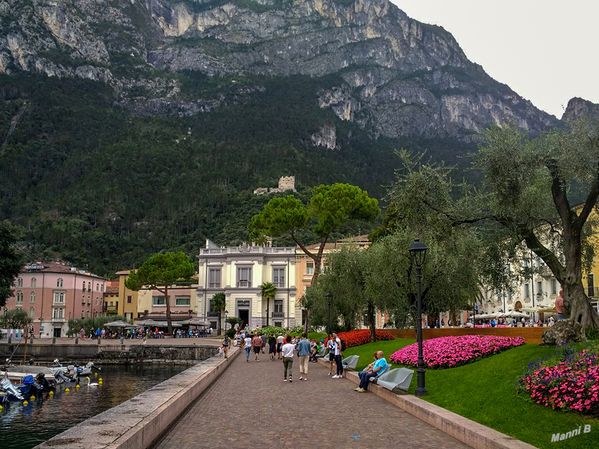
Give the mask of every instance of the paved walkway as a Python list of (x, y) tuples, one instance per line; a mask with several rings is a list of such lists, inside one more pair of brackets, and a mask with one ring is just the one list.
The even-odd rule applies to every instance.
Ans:
[(466, 448), (467, 446), (371, 393), (358, 393), (352, 390), (356, 385), (345, 379), (332, 379), (327, 375), (328, 370), (314, 363), (309, 364), (309, 381), (299, 381), (299, 364), (296, 357), (293, 368), (294, 383), (283, 382), (283, 365), (280, 360), (271, 361), (263, 354), (260, 361), (247, 363), (242, 352), (220, 377), (188, 410), (155, 447), (160, 449), (211, 448), (259, 449), (272, 448), (305, 449), (348, 448)]

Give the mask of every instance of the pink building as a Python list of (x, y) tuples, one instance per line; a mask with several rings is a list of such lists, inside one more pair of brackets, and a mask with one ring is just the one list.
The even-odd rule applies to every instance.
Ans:
[(103, 314), (103, 296), (106, 289), (107, 280), (98, 276), (70, 266), (60, 262), (37, 262), (25, 266), (16, 280), (13, 290), (13, 296), (7, 299), (6, 309), (10, 310), (19, 308), (27, 312), (32, 320), (35, 337), (58, 337), (65, 336), (68, 329), (67, 320), (92, 317)]

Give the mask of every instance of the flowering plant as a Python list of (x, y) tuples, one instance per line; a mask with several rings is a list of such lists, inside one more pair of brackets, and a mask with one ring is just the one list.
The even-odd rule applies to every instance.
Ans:
[[(345, 341), (346, 347), (350, 347), (359, 346), (370, 342), (370, 329), (361, 329), (359, 330), (354, 330), (346, 332), (341, 332), (337, 334), (339, 338)], [(396, 338), (388, 332), (384, 331), (376, 330), (376, 336), (377, 340), (392, 340)]]
[[(423, 357), (425, 366), (431, 368), (450, 368), (466, 364), (487, 356), (495, 354), (512, 347), (523, 345), (525, 341), (520, 337), (506, 337), (487, 335), (464, 335), (435, 338), (423, 341)], [(398, 364), (417, 366), (418, 358), (418, 344), (414, 343), (397, 351), (390, 356), (391, 361)]]
[(599, 365), (596, 351), (589, 349), (585, 349), (578, 353), (567, 348), (562, 355), (563, 360), (556, 363), (551, 361), (545, 362), (546, 366), (536, 363), (529, 364), (529, 371), (519, 380), (518, 393), (526, 392), (531, 398), (537, 404), (561, 410), (570, 410), (586, 414), (591, 414), (599, 411)]

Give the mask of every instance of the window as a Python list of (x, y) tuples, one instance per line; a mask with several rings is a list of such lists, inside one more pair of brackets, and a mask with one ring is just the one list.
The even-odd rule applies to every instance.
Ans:
[(17, 281), (17, 287), (23, 287), (23, 280), (22, 278), (18, 278)]
[(110, 301), (109, 303), (109, 307), (113, 307), (113, 301)]
[(99, 292), (100, 290), (100, 284), (97, 283), (96, 286), (96, 291)]
[(237, 270), (237, 287), (251, 287), (252, 285), (251, 281), (252, 269), (251, 267), (238, 267)]
[(53, 292), (53, 302), (56, 304), (64, 304), (65, 300), (65, 292), (61, 291), (57, 291)]
[(83, 281), (82, 286), (82, 291), (85, 291), (86, 289), (86, 283), (87, 282)]
[(152, 305), (155, 306), (164, 306), (166, 305), (165, 296), (152, 296)]
[(313, 275), (314, 273), (314, 263), (312, 262), (307, 262), (306, 265), (306, 275)]
[(104, 284), (101, 284), (100, 287), (100, 291), (103, 292), (104, 292)]
[(64, 319), (64, 309), (62, 308), (53, 308), (52, 318), (57, 320)]
[(83, 295), (81, 300), (82, 304), (85, 304), (85, 296)]
[(57, 281), (56, 286), (59, 287), (63, 287), (63, 280), (62, 278), (58, 278)]
[(537, 283), (537, 293), (542, 294), (543, 292), (543, 288), (542, 283), (543, 282), (539, 281)]
[(590, 296), (595, 296), (594, 291), (594, 277), (592, 273), (589, 273), (587, 277), (587, 295)]
[(30, 295), (30, 303), (35, 303), (36, 297), (35, 292), (31, 292)]
[(30, 307), (29, 313), (29, 317), (32, 319), (34, 319), (35, 315), (35, 311), (34, 307)]
[(220, 267), (218, 268), (209, 268), (209, 272), (208, 270), (209, 276), (208, 287), (211, 288), (220, 288), (221, 286), (221, 269)]
[(190, 296), (176, 296), (175, 299), (175, 306), (185, 306), (189, 307), (190, 305)]
[(283, 300), (275, 300), (274, 303), (274, 312), (277, 313), (283, 313)]
[(31, 288), (36, 288), (36, 278), (32, 278), (31, 281)]
[(132, 303), (132, 297), (131, 295), (127, 295), (127, 303), (130, 304)]
[(278, 288), (285, 287), (285, 268), (283, 267), (273, 267), (272, 274), (273, 281), (273, 285)]
[(524, 296), (526, 297), (530, 297), (530, 288), (528, 283), (527, 283), (525, 284), (524, 285), (524, 290), (525, 292)]
[(22, 304), (23, 302), (23, 293), (21, 292), (17, 292), (16, 295), (16, 304)]
[(552, 279), (551, 282), (551, 294), (557, 294), (557, 283), (556, 279)]

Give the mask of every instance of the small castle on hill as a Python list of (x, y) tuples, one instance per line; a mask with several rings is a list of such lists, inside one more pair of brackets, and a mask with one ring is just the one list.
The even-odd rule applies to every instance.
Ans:
[(295, 176), (283, 176), (279, 178), (279, 179), (277, 188), (273, 188), (261, 187), (257, 188), (252, 192), (256, 195), (260, 195), (272, 193), (277, 193), (284, 192), (290, 190), (296, 193), (295, 184)]

